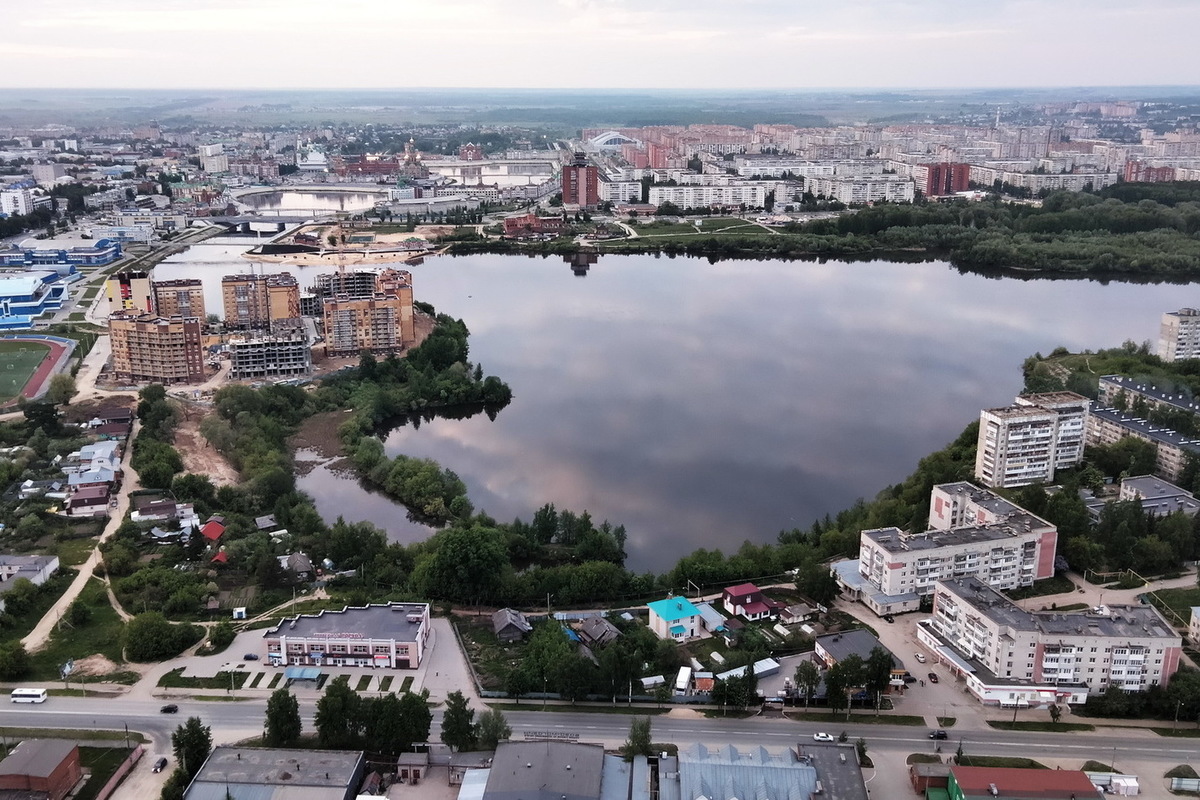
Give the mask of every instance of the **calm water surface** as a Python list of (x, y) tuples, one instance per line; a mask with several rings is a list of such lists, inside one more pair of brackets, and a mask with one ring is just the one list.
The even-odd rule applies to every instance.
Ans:
[[(921, 457), (951, 441), (985, 407), (1007, 404), (1021, 388), (1020, 363), (1035, 351), (1095, 349), (1153, 338), (1162, 311), (1196, 303), (1195, 289), (1175, 286), (1003, 280), (960, 274), (945, 264), (722, 261), (606, 255), (581, 278), (560, 260), (496, 256), (431, 259), (412, 269), (416, 297), (466, 321), (471, 331), (471, 358), (512, 385), (515, 400), (495, 419), (441, 420), (395, 429), (386, 439), (387, 452), (432, 458), (461, 475), (476, 506), (503, 520), (529, 517), (545, 501), (628, 526), (631, 568), (661, 571), (695, 547), (735, 550), (743, 541), (772, 542), (780, 529), (804, 526), (906, 477)], [(404, 542), (429, 535), (383, 498), (319, 467), (299, 482), (327, 518), (370, 519)], [(206, 277), (210, 303), (229, 256), (246, 247), (244, 240), (198, 246), (155, 269), (158, 277)], [(292, 269), (306, 286), (316, 269)]]
[(375, 202), (386, 198), (386, 193), (371, 192), (294, 191), (290, 190), (259, 193), (246, 195), (238, 201), (260, 212), (269, 212), (286, 214), (293, 211), (298, 212), (311, 213), (315, 211), (360, 211), (372, 208)]

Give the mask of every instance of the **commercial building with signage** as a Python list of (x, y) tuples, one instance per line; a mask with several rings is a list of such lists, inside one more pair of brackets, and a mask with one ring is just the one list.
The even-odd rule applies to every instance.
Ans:
[(392, 602), (361, 607), (347, 607), (339, 611), (324, 610), (315, 615), (301, 615), (284, 621), (264, 633), (267, 661), (274, 666), (340, 666), (410, 669), (418, 669), (425, 655), (430, 629), (429, 604)]

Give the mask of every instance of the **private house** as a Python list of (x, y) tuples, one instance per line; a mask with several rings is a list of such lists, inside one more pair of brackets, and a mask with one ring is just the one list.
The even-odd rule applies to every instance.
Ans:
[(701, 629), (700, 622), (700, 611), (684, 597), (673, 597), (648, 604), (650, 629), (660, 638), (680, 641), (696, 637)]
[(0, 612), (4, 611), (4, 603), (3, 594), (8, 592), (12, 587), (15, 580), (23, 578), (28, 580), (36, 586), (43, 585), (59, 568), (60, 564), (58, 556), (38, 556), (0, 555)]
[(210, 518), (210, 520), (203, 524), (199, 529), (202, 536), (210, 542), (215, 542), (219, 540), (225, 531), (225, 526), (215, 518)]
[(742, 617), (751, 621), (770, 618), (777, 614), (780, 604), (773, 600), (764, 596), (760, 589), (752, 583), (746, 583), (724, 589), (722, 596), (722, 603), (725, 609), (729, 614)]
[(118, 488), (121, 480), (121, 471), (104, 467), (78, 472), (72, 472), (67, 475), (67, 483), (70, 491), (75, 492), (87, 487), (102, 485), (108, 487)]
[(61, 481), (55, 480), (25, 480), (19, 487), (18, 494), (19, 498), (23, 500), (38, 496), (49, 495), (63, 492), (65, 484)]
[(492, 623), (494, 632), (499, 639), (504, 642), (510, 642), (522, 640), (533, 629), (523, 613), (510, 608), (505, 608), (492, 613)]
[(134, 419), (134, 411), (130, 408), (118, 406), (104, 406), (97, 410), (92, 418), (88, 423), (88, 427), (97, 428), (108, 424), (119, 423), (123, 423), (131, 426)]
[(604, 646), (616, 640), (622, 634), (615, 626), (603, 617), (589, 617), (583, 621), (579, 629), (579, 634), (583, 642), (590, 646)]
[(110, 498), (110, 488), (106, 485), (97, 485), (80, 488), (66, 499), (65, 505), (67, 516), (102, 516), (107, 514)]
[(781, 613), (780, 620), (785, 624), (797, 624), (806, 622), (815, 617), (816, 613), (816, 609), (804, 603), (800, 603), (786, 607)]
[(701, 625), (703, 629), (711, 633), (721, 633), (725, 631), (728, 621), (726, 617), (714, 608), (711, 603), (698, 603), (696, 606), (701, 618)]
[(308, 556), (299, 552), (295, 552), (284, 556), (277, 557), (281, 568), (292, 573), (298, 578), (305, 581), (310, 580), (314, 572), (312, 563)]

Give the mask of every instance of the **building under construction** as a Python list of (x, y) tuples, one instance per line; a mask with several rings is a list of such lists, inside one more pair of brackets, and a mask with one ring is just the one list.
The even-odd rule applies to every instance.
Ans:
[(274, 377), (299, 377), (309, 375), (312, 370), (312, 358), (308, 334), (303, 324), (298, 321), (274, 324), (269, 332), (252, 332), (231, 337), (226, 344), (231, 364), (229, 377), (234, 380)]
[[(387, 269), (373, 277), (371, 289), (356, 296), (349, 291), (338, 292), (324, 301), (323, 315), (327, 354), (331, 356), (348, 356), (357, 355), (365, 351), (380, 355), (402, 352), (416, 342), (411, 274), (406, 271)], [(350, 283), (340, 279), (330, 285), (361, 291), (362, 285), (356, 280)]]

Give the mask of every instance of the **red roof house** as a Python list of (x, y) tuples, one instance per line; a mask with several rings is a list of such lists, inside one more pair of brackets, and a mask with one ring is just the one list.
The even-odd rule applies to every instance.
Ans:
[(1011, 768), (971, 767), (953, 766), (950, 771), (948, 791), (951, 798), (975, 798), (991, 800), (998, 797), (1008, 800), (1089, 800), (1102, 797), (1101, 793), (1083, 771)]
[(747, 583), (726, 588), (723, 593), (722, 600), (725, 608), (731, 615), (740, 615), (749, 620), (763, 619), (775, 616), (778, 612), (780, 604), (773, 600), (764, 596), (759, 588), (751, 583)]
[(210, 561), (210, 563), (217, 563), (224, 564), (228, 562), (228, 558), (226, 553), (223, 549), (214, 555)]
[(208, 540), (214, 542), (220, 539), (225, 530), (225, 526), (217, 521), (211, 519), (200, 528), (200, 533)]

